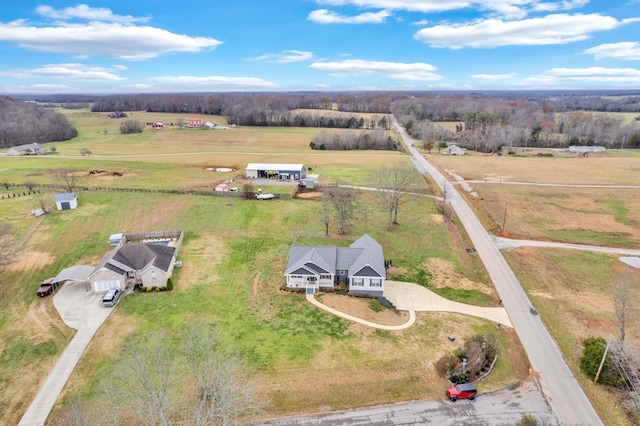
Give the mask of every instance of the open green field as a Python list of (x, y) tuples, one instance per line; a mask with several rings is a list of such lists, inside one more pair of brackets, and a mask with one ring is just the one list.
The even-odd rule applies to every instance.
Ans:
[[(174, 338), (189, 324), (219, 328), (225, 349), (239, 354), (258, 379), (266, 416), (358, 407), (365, 405), (429, 398), (440, 399), (447, 382), (434, 372), (433, 361), (455, 349), (446, 336), (455, 335), (459, 342), (476, 333), (496, 333), (503, 351), (494, 374), (480, 384), (481, 391), (494, 390), (525, 376), (528, 367), (514, 331), (499, 329), (483, 320), (449, 314), (420, 314), (416, 326), (402, 333), (374, 332), (312, 308), (302, 296), (282, 293), (287, 253), (298, 231), (323, 232), (320, 201), (297, 199), (262, 202), (224, 197), (92, 191), (91, 186), (166, 188), (211, 188), (216, 181), (234, 177), (243, 170), (224, 175), (206, 170), (209, 165), (244, 167), (247, 162), (304, 162), (329, 181), (364, 185), (370, 172), (382, 164), (408, 160), (399, 152), (309, 152), (307, 138), (314, 129), (230, 129), (226, 130), (170, 129), (130, 136), (120, 136), (111, 121), (87, 112), (70, 114), (82, 134), (77, 140), (56, 144), (59, 155), (28, 158), (0, 157), (0, 183), (51, 183), (51, 172), (58, 168), (75, 169), (88, 189), (78, 192), (79, 206), (77, 210), (50, 213), (38, 219), (29, 214), (43, 196), (52, 200), (52, 192), (24, 193), (26, 187), (1, 188), (0, 194), (19, 194), (0, 199), (0, 220), (11, 228), (1, 242), (8, 249), (0, 269), (0, 300), (7, 309), (0, 310), (0, 424), (15, 425), (74, 332), (62, 324), (50, 298), (38, 299), (34, 293), (40, 281), (73, 264), (95, 265), (110, 248), (106, 241), (111, 233), (183, 228), (185, 237), (180, 256), (185, 265), (173, 274), (174, 292), (127, 295), (95, 337), (72, 376), (51, 421), (61, 423), (76, 398), (87, 404), (104, 397), (99, 392), (101, 377), (118, 367), (118, 352), (126, 342), (159, 330)], [(391, 232), (385, 230), (386, 220), (372, 191), (360, 191), (349, 233), (354, 239), (367, 232), (380, 242), (395, 268), (390, 277), (416, 281), (454, 300), (495, 306), (498, 299), (477, 256), (467, 255), (468, 237), (457, 229), (444, 223), (431, 198), (414, 196), (400, 208), (399, 225)], [(473, 289), (457, 287), (454, 279), (441, 286), (432, 268), (436, 261), (440, 268), (473, 284)], [(124, 171), (123, 176), (88, 176), (91, 169)], [(298, 243), (349, 244), (341, 240), (298, 239)], [(167, 117), (133, 115), (142, 121), (170, 121)], [(239, 152), (225, 146), (234, 135), (239, 135)], [(191, 140), (201, 135), (210, 146), (202, 150)], [(415, 191), (431, 192), (427, 184), (419, 179)], [(85, 146), (95, 154), (83, 157), (78, 151)]]
[[(112, 231), (184, 228), (186, 235), (181, 257), (185, 264), (174, 277), (175, 291), (156, 294), (134, 294), (124, 299), (93, 341), (69, 383), (64, 402), (79, 396), (86, 401), (101, 397), (92, 392), (101, 374), (117, 367), (117, 351), (127, 339), (159, 329), (177, 335), (185, 325), (196, 323), (221, 328), (227, 349), (239, 352), (259, 376), (269, 415), (354, 407), (368, 404), (425, 398), (439, 398), (446, 383), (432, 372), (432, 363), (450, 347), (447, 335), (465, 336), (483, 331), (498, 333), (506, 352), (518, 346), (514, 338), (481, 320), (444, 314), (420, 315), (418, 326), (403, 333), (373, 333), (314, 309), (301, 296), (279, 293), (288, 250), (297, 230), (323, 231), (316, 201), (297, 200), (262, 202), (201, 196), (88, 192), (80, 195), (80, 207), (75, 211), (55, 212), (44, 217), (14, 261), (2, 270), (2, 300), (13, 308), (0, 313), (3, 361), (0, 371), (6, 387), (2, 397), (8, 419), (16, 420), (26, 401), (30, 401), (50, 366), (72, 335), (57, 318), (50, 299), (37, 299), (33, 293), (39, 280), (75, 263), (94, 264), (108, 250), (107, 237)], [(405, 206), (404, 223), (391, 233), (384, 230), (384, 219), (374, 207), (360, 211), (349, 234), (357, 236), (367, 231), (385, 247), (385, 255), (412, 275), (433, 255), (455, 265), (460, 272), (478, 267), (464, 258), (444, 226), (433, 219), (434, 205), (428, 198), (418, 198)], [(512, 381), (517, 369), (508, 356), (501, 359), (497, 375), (480, 388), (491, 389)], [(414, 229), (425, 229), (424, 237), (416, 242)], [(373, 400), (368, 389), (375, 386), (378, 391)], [(363, 206), (371, 205), (373, 200), (363, 200)], [(22, 218), (33, 223), (35, 217)], [(315, 389), (309, 398), (311, 383)], [(26, 205), (28, 196), (19, 201)]]

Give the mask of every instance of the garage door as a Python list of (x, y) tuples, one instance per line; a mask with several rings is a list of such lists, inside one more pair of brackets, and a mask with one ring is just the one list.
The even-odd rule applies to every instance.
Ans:
[(120, 283), (117, 279), (113, 281), (99, 281), (93, 282), (93, 291), (96, 292), (105, 292), (112, 289), (119, 289), (121, 288)]

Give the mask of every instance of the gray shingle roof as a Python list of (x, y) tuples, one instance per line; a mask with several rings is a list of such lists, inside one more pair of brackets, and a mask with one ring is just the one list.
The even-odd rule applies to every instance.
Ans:
[(65, 202), (74, 200), (76, 198), (76, 194), (74, 193), (58, 193), (54, 195), (55, 202)]
[(141, 271), (152, 265), (164, 271), (169, 271), (175, 250), (175, 247), (146, 243), (132, 243), (130, 244), (125, 244), (108, 252), (101, 260), (94, 270), (94, 273), (104, 267), (117, 273), (122, 275), (125, 271), (132, 270)]
[(310, 273), (319, 274), (324, 272), (333, 273), (340, 269), (349, 270), (349, 275), (376, 276), (386, 278), (386, 272), (382, 247), (366, 233), (347, 248), (339, 247), (291, 246), (288, 259), (286, 274), (301, 274), (303, 270)]

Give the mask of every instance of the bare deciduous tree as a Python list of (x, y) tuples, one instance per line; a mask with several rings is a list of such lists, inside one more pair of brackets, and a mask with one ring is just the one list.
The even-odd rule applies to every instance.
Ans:
[(633, 275), (629, 271), (618, 274), (614, 283), (614, 302), (615, 312), (619, 333), (619, 339), (621, 347), (624, 344), (626, 332), (626, 327), (628, 311), (628, 302), (633, 299)]
[(105, 396), (96, 402), (74, 403), (62, 415), (64, 424), (88, 425), (93, 424), (136, 424), (153, 426), (162, 425), (228, 425), (237, 423), (240, 418), (253, 415), (261, 411), (261, 405), (256, 392), (257, 386), (248, 376), (244, 366), (239, 358), (222, 350), (218, 333), (207, 326), (195, 325), (187, 329), (179, 342), (165, 338), (163, 333), (153, 333), (144, 338), (132, 340), (126, 344), (113, 371), (104, 378), (99, 385)]
[(256, 386), (251, 380), (244, 380), (244, 374), (240, 360), (235, 356), (226, 354), (218, 348), (219, 338), (218, 334), (209, 328), (193, 327), (187, 334), (187, 338), (184, 346), (184, 355), (197, 387), (199, 398), (193, 411), (196, 425), (201, 426), (218, 424), (225, 425), (235, 423), (240, 417), (254, 414), (260, 410), (257, 397), (254, 390)]
[(322, 211), (322, 217), (325, 229), (325, 236), (329, 235), (330, 218), (331, 214), (332, 201), (332, 197), (330, 191), (326, 189), (321, 190), (322, 197), (321, 201), (322, 203), (321, 213)]
[(394, 224), (398, 224), (398, 215), (399, 207), (405, 199), (403, 196), (406, 191), (415, 181), (416, 176), (415, 171), (408, 163), (396, 163), (391, 166), (384, 165), (372, 173), (371, 177), (373, 184), (376, 188), (384, 209), (388, 215), (388, 220), (387, 229), (391, 232)]
[(78, 181), (78, 177), (73, 170), (65, 169), (58, 169), (53, 172), (53, 177), (55, 184), (59, 186), (61, 190), (69, 193), (74, 192), (79, 183)]
[(337, 218), (339, 233), (343, 235), (347, 233), (348, 224), (353, 215), (355, 208), (356, 192), (352, 189), (338, 186), (329, 190), (329, 193), (333, 207), (337, 214)]

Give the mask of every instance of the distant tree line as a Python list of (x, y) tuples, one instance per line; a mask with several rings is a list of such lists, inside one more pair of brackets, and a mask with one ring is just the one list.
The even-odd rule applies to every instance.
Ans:
[(373, 131), (367, 131), (357, 132), (353, 131), (347, 132), (330, 132), (324, 131), (315, 136), (310, 143), (311, 148), (317, 150), (394, 150), (398, 149), (397, 142), (390, 137), (384, 130), (375, 130)]
[[(482, 98), (458, 95), (450, 97), (431, 97), (406, 99), (393, 103), (393, 112), (411, 136), (426, 141), (431, 140), (455, 143), (465, 148), (485, 152), (494, 152), (503, 147), (511, 148), (516, 146), (531, 147), (566, 147), (570, 145), (599, 145), (611, 148), (627, 148), (640, 147), (640, 121), (625, 123), (621, 118), (605, 114), (596, 114), (586, 111), (559, 111), (557, 104), (546, 99), (535, 101), (522, 99), (514, 100), (491, 97)], [(437, 122), (454, 121), (460, 122), (453, 128), (445, 128)], [(635, 105), (626, 99), (624, 105)], [(640, 97), (636, 97), (636, 102), (640, 101)]]
[(0, 102), (0, 147), (8, 147), (31, 143), (42, 143), (68, 140), (77, 136), (77, 131), (69, 122), (65, 116), (55, 111), (44, 108), (34, 103), (21, 100), (16, 100), (9, 97), (1, 97)]

